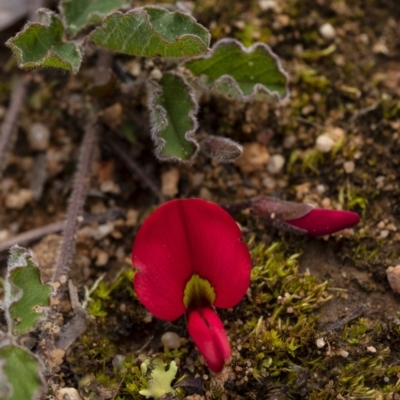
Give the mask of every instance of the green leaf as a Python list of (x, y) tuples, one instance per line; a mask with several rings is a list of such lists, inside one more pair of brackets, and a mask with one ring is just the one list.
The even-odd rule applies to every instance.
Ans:
[(165, 370), (166, 364), (160, 359), (154, 359), (151, 363), (147, 360), (141, 365), (141, 369), (143, 374), (148, 370), (149, 365), (155, 368), (150, 374), (150, 378), (147, 384), (147, 388), (140, 391), (139, 393), (147, 398), (153, 397), (153, 398), (157, 399), (161, 397), (165, 394), (170, 393), (175, 394), (175, 390), (171, 387), (171, 383), (175, 378), (177, 371), (177, 367), (175, 361), (171, 361), (168, 371)]
[(40, 280), (40, 272), (38, 266), (32, 259), (33, 254), (30, 251), (18, 246), (13, 246), (10, 251), (10, 255), (8, 263), (6, 278), (5, 302), (6, 312), (9, 317), (9, 330), (15, 335), (27, 332), (34, 328), (38, 319), (42, 317), (44, 312), (50, 303), (49, 297), (53, 289), (48, 285), (43, 285)]
[(99, 22), (107, 15), (111, 12), (116, 10), (127, 3), (127, 0), (62, 0), (60, 3), (60, 10), (64, 17), (68, 30), (73, 37), (77, 35), (81, 31), (86, 28)]
[(190, 70), (195, 76), (200, 77), (203, 83), (212, 90), (220, 94), (237, 99), (248, 100), (254, 97), (262, 97), (270, 99), (283, 100), (289, 97), (288, 86), (288, 76), (283, 70), (280, 62), (278, 58), (271, 50), (268, 46), (262, 43), (257, 43), (249, 48), (244, 48), (240, 42), (232, 39), (223, 39), (215, 44), (212, 50), (209, 54), (197, 58), (186, 63), (186, 68)]
[(136, 8), (124, 14), (117, 12), (106, 17), (102, 25), (94, 30), (90, 36), (91, 41), (100, 46), (114, 51), (131, 55), (153, 57), (157, 56), (168, 57), (177, 57), (197, 55), (209, 50), (210, 34), (204, 27), (196, 22), (192, 16), (179, 12), (170, 12), (164, 9), (155, 7), (146, 7), (144, 8)]
[(197, 103), (193, 95), (192, 90), (181, 76), (171, 73), (165, 73), (160, 82), (152, 81), (148, 84), (148, 106), (150, 113), (150, 122), (153, 141), (155, 142), (156, 146), (155, 152), (157, 157), (162, 160), (189, 160), (197, 153), (199, 145), (193, 137), (198, 125), (196, 118), (198, 107)]
[(49, 67), (62, 69), (76, 73), (79, 69), (82, 57), (80, 49), (74, 42), (63, 42), (64, 28), (61, 19), (54, 13), (46, 9), (38, 9), (39, 22), (30, 22), (26, 24), (22, 31), (5, 43), (12, 51), (18, 62), (20, 68), (40, 68)]
[(20, 400), (24, 399), (29, 400), (39, 399), (46, 391), (46, 384), (43, 376), (41, 363), (34, 355), (27, 350), (14, 344), (8, 344), (0, 348), (0, 373), (2, 377), (0, 384), (5, 381), (6, 388), (0, 387), (0, 399), (5, 400)]

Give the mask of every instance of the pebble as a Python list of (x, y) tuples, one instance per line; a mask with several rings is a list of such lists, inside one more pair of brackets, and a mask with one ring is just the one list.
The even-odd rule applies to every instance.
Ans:
[(331, 40), (335, 38), (336, 34), (336, 32), (333, 26), (329, 23), (324, 23), (321, 27), (320, 25), (319, 31), (321, 35), (324, 39)]
[(341, 350), (339, 353), (339, 355), (343, 357), (343, 358), (347, 358), (349, 356), (349, 352), (348, 352), (345, 350)]
[(132, 227), (136, 225), (138, 221), (139, 215), (139, 211), (134, 209), (129, 209), (126, 214), (126, 225), (130, 227)]
[(390, 267), (386, 269), (387, 278), (391, 287), (393, 291), (400, 294), (400, 265), (398, 265), (394, 267)]
[(113, 230), (114, 229), (114, 225), (112, 222), (108, 222), (108, 223), (100, 225), (95, 230), (93, 236), (96, 240), (100, 240), (104, 238), (110, 234)]
[(121, 368), (125, 360), (125, 356), (120, 354), (118, 354), (113, 358), (112, 363), (112, 365), (117, 368)]
[(318, 136), (316, 140), (316, 149), (322, 153), (326, 153), (330, 152), (333, 148), (335, 143), (334, 142), (332, 138), (325, 134), (321, 134), (323, 135)]
[(42, 151), (47, 149), (49, 145), (50, 136), (50, 132), (48, 128), (44, 124), (40, 123), (33, 123), (29, 126), (28, 133), (28, 140), (31, 148), (34, 150)]
[(16, 193), (9, 193), (5, 199), (5, 204), (6, 208), (11, 209), (15, 209), (19, 210), (25, 207), (25, 205), (31, 201), (33, 196), (31, 190), (25, 189), (21, 189)]
[(297, 141), (297, 139), (295, 135), (291, 134), (284, 137), (283, 144), (284, 148), (289, 149), (293, 148), (295, 145)]
[(323, 339), (325, 338), (318, 338), (316, 341), (316, 346), (319, 348), (323, 348), (326, 344), (325, 340)]
[(354, 161), (346, 161), (345, 163), (344, 161), (343, 167), (346, 173), (349, 174), (353, 173), (355, 169), (355, 165)]
[(241, 156), (234, 163), (240, 168), (243, 173), (249, 173), (257, 171), (263, 169), (268, 163), (270, 158), (269, 153), (267, 147), (256, 142), (252, 143), (248, 143), (243, 146), (243, 152)]
[(375, 353), (377, 352), (376, 348), (372, 346), (368, 346), (367, 349), (367, 351), (371, 353)]
[(259, 6), (262, 11), (275, 10), (277, 7), (277, 2), (274, 0), (259, 0), (258, 2)]
[(181, 346), (181, 341), (179, 335), (174, 332), (167, 332), (162, 335), (161, 339), (161, 343), (166, 347), (170, 349), (179, 349)]
[(157, 68), (154, 68), (151, 72), (150, 74), (151, 78), (158, 80), (161, 80), (162, 76), (163, 76), (161, 70)]
[(57, 391), (56, 398), (58, 400), (63, 400), (67, 399), (72, 400), (82, 400), (82, 398), (76, 388), (62, 388)]
[(108, 263), (109, 259), (109, 254), (103, 251), (99, 251), (99, 252), (97, 255), (96, 261), (95, 264), (97, 266), (104, 266)]
[(272, 155), (268, 163), (267, 168), (268, 172), (269, 172), (274, 175), (280, 173), (285, 163), (285, 158), (280, 154), (274, 154), (276, 155)]
[(162, 173), (161, 180), (161, 191), (164, 196), (170, 197), (174, 197), (178, 192), (178, 182), (179, 184), (180, 175), (179, 171), (177, 168), (173, 168), (169, 170)]

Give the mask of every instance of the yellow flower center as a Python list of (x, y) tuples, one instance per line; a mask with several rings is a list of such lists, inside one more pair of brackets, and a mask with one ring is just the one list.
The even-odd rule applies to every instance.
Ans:
[(214, 302), (216, 297), (215, 292), (213, 287), (208, 280), (201, 278), (198, 274), (193, 274), (189, 281), (186, 284), (184, 291), (184, 295), (183, 302), (186, 308), (189, 309), (199, 308), (212, 305)]

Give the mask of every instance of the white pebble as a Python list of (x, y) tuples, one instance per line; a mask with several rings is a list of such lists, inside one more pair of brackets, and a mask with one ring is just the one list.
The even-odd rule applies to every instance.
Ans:
[(375, 353), (377, 352), (376, 348), (372, 346), (368, 346), (367, 349), (367, 351), (371, 353)]
[(319, 348), (323, 348), (326, 344), (325, 340), (323, 339), (325, 338), (318, 338), (316, 341), (316, 346)]
[(94, 233), (94, 237), (96, 240), (100, 240), (104, 238), (110, 234), (113, 230), (114, 229), (114, 225), (112, 222), (108, 222), (108, 223), (100, 225), (95, 231)]
[(179, 335), (173, 332), (167, 332), (163, 334), (161, 338), (161, 342), (163, 345), (164, 346), (170, 349), (179, 349), (179, 348), (181, 345), (181, 343)]
[(336, 32), (333, 26), (329, 23), (324, 23), (319, 29), (319, 31), (321, 35), (324, 39), (331, 40), (335, 38), (336, 34)]
[(30, 145), (33, 150), (37, 150), (42, 151), (47, 149), (49, 144), (50, 135), (50, 131), (46, 126), (41, 123), (32, 123), (29, 128), (28, 133), (28, 140)]
[(267, 169), (272, 175), (280, 173), (285, 163), (285, 158), (280, 154), (276, 154), (271, 156), (267, 166)]
[(294, 147), (297, 141), (297, 139), (295, 135), (291, 134), (284, 137), (283, 144), (284, 148), (289, 149)]
[(393, 291), (400, 294), (400, 265), (398, 265), (394, 267), (390, 267), (386, 269), (386, 272), (389, 283)]
[(349, 174), (353, 173), (355, 169), (355, 165), (354, 161), (346, 161), (345, 163), (344, 161), (343, 167), (346, 173)]
[(316, 138), (316, 149), (322, 153), (327, 153), (331, 151), (333, 149), (334, 145), (335, 144), (333, 139), (328, 136), (324, 134), (321, 135)]
[(347, 358), (349, 356), (349, 352), (348, 352), (345, 350), (341, 350), (339, 353), (339, 355), (343, 357), (343, 358)]
[(259, 0), (258, 2), (259, 6), (262, 11), (273, 10), (275, 10), (277, 6), (277, 4), (275, 0)]
[(57, 400), (62, 400), (66, 399), (75, 400), (82, 400), (82, 399), (77, 390), (78, 389), (72, 388), (62, 388), (58, 390), (56, 396)]
[(388, 237), (389, 233), (390, 232), (386, 229), (385, 229), (381, 231), (380, 234), (380, 238), (384, 238), (383, 239)]

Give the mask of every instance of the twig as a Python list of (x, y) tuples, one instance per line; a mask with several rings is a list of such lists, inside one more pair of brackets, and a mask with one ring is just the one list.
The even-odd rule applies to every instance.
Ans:
[[(65, 224), (65, 221), (58, 221), (53, 223), (24, 232), (9, 239), (0, 243), (0, 252), (7, 250), (15, 244), (25, 244), (39, 239), (44, 236), (59, 232), (62, 230)], [(97, 214), (86, 215), (83, 219), (79, 226), (94, 222), (104, 223), (105, 222), (117, 219), (122, 216), (122, 212), (119, 208), (108, 209), (105, 213)]]
[(6, 157), (7, 153), (10, 149), (10, 145), (13, 134), (15, 130), (16, 121), (18, 117), (21, 108), (26, 95), (28, 82), (27, 78), (18, 77), (17, 81), (12, 93), (9, 107), (2, 125), (0, 129), (0, 177), (6, 163)]
[(82, 212), (85, 198), (87, 192), (90, 173), (90, 169), (95, 147), (98, 139), (98, 131), (97, 118), (92, 115), (86, 127), (84, 136), (80, 151), (78, 163), (78, 168), (74, 180), (73, 190), (70, 199), (70, 203), (68, 207), (66, 220), (63, 232), (63, 238), (58, 256), (52, 282), (59, 281), (60, 277), (68, 274), (75, 250), (75, 235)]
[(114, 141), (108, 140), (107, 142), (113, 150), (123, 161), (130, 171), (138, 176), (142, 181), (158, 198), (161, 203), (165, 201), (165, 197), (163, 196), (161, 192), (151, 179), (145, 174), (139, 166), (132, 158), (130, 154), (118, 143)]
[(365, 306), (362, 306), (358, 307), (354, 310), (347, 316), (341, 320), (335, 323), (329, 327), (326, 333), (330, 333), (332, 331), (340, 328), (352, 320), (357, 318), (363, 314), (365, 310)]

